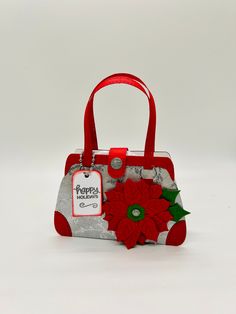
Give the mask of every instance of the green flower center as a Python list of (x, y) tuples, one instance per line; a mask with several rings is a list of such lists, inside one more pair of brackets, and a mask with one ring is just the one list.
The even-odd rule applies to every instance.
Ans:
[(127, 214), (128, 218), (134, 221), (139, 221), (143, 219), (144, 219), (144, 215), (145, 211), (144, 208), (137, 204), (132, 204), (134, 205), (129, 206), (127, 212)]

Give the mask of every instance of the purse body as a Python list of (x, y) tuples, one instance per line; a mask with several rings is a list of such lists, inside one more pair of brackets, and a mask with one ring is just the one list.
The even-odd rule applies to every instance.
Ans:
[[(179, 245), (184, 242), (186, 235), (186, 228), (185, 215), (190, 213), (184, 210), (178, 188), (175, 179), (174, 166), (170, 156), (167, 152), (155, 151), (156, 109), (153, 96), (147, 87), (139, 78), (127, 73), (118, 73), (105, 78), (95, 87), (90, 96), (85, 110), (84, 121), (84, 149), (78, 149), (73, 153), (69, 155), (66, 161), (64, 174), (59, 191), (54, 216), (54, 223), (56, 231), (63, 236), (69, 236), (116, 240), (124, 242), (129, 249), (137, 243), (143, 244), (147, 242), (154, 242), (160, 244)], [(115, 147), (108, 150), (100, 150), (98, 146), (93, 107), (94, 94), (105, 86), (121, 83), (134, 86), (147, 96), (149, 105), (149, 120), (144, 151), (131, 151), (127, 148)], [(74, 209), (74, 176), (81, 172), (89, 174), (93, 170), (101, 179), (101, 213), (96, 215), (74, 215)], [(122, 207), (124, 211), (124, 194), (127, 199), (133, 198), (135, 204), (130, 203), (125, 214), (121, 217)], [(142, 199), (143, 204), (148, 204), (146, 209), (135, 201), (136, 193), (138, 201)], [(80, 201), (79, 205), (88, 206), (93, 204), (86, 205)], [(146, 203), (145, 194), (149, 198)], [(118, 230), (122, 226), (122, 233)], [(127, 196), (128, 190), (132, 192)], [(116, 195), (120, 196), (116, 200)], [(117, 221), (119, 217), (123, 219)]]
[[(72, 177), (75, 172), (80, 169), (79, 160), (83, 150), (78, 148), (76, 151), (68, 156), (65, 166), (65, 175), (61, 183), (58, 195), (54, 217), (54, 223), (56, 231), (63, 236), (69, 236), (94, 238), (117, 240), (114, 231), (109, 231), (107, 222), (104, 218), (104, 213), (100, 216), (90, 216), (72, 217)], [(174, 166), (170, 156), (167, 152), (154, 152), (154, 165), (153, 169), (143, 170), (143, 161), (144, 151), (128, 151), (125, 172), (123, 178), (114, 178), (109, 175), (108, 170), (108, 161), (109, 151), (105, 150), (95, 150), (95, 161), (94, 169), (100, 172), (102, 177), (103, 194), (109, 190), (114, 188), (117, 181), (122, 182), (126, 181), (128, 178), (134, 180), (144, 179), (151, 180), (165, 188), (172, 189), (178, 189), (175, 179)], [(186, 235), (186, 227), (185, 216), (177, 222), (171, 220), (168, 224), (168, 231), (164, 231), (159, 234), (157, 241), (158, 244), (179, 245), (184, 242)], [(176, 202), (181, 206), (183, 205), (180, 194), (177, 197)]]

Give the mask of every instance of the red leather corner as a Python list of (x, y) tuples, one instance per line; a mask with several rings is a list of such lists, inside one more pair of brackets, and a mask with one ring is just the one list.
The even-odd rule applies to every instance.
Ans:
[(64, 215), (57, 211), (55, 211), (54, 216), (54, 225), (56, 230), (59, 235), (64, 236), (72, 236), (72, 232), (70, 226), (68, 222), (64, 216)]
[(186, 236), (186, 224), (185, 220), (181, 220), (173, 225), (173, 226), (170, 230), (167, 237), (166, 241), (166, 245), (170, 245), (177, 246), (181, 245), (185, 240)]

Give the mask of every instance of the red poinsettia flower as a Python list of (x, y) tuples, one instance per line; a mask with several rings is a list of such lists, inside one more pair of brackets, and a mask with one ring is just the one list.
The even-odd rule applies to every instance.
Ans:
[(137, 243), (144, 244), (146, 240), (151, 240), (156, 242), (160, 232), (168, 230), (167, 226), (167, 222), (171, 220), (172, 217), (168, 210), (170, 202), (163, 198), (160, 198), (162, 194), (162, 187), (157, 184), (149, 184), (144, 181), (145, 180), (133, 181), (129, 179), (124, 183), (117, 182), (115, 188), (107, 192), (106, 193), (107, 199), (103, 204), (103, 210), (105, 213), (104, 219), (108, 221), (108, 230), (114, 230), (118, 241), (122, 241), (128, 249), (134, 247)]

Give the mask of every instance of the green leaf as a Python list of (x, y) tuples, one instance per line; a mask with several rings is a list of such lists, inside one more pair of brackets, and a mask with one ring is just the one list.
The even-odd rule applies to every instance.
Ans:
[(174, 205), (175, 203), (176, 198), (180, 191), (181, 190), (173, 189), (163, 188), (162, 191), (162, 197), (169, 201), (170, 203), (171, 201), (171, 205)]
[(189, 214), (191, 213), (185, 210), (177, 203), (175, 204), (174, 205), (169, 207), (169, 209), (168, 209), (172, 216), (173, 216), (173, 220), (177, 222), (183, 217), (188, 214)]

